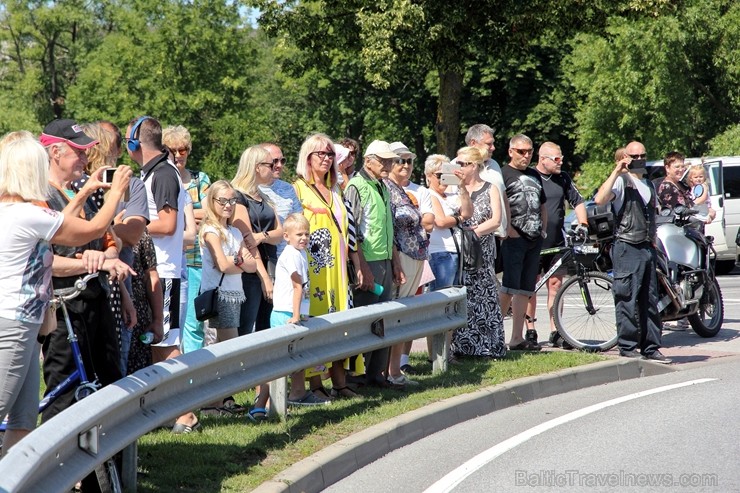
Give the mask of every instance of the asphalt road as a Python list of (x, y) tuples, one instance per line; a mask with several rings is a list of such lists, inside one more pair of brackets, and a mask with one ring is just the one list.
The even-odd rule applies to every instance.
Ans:
[(740, 449), (740, 431), (735, 425), (740, 398), (740, 275), (720, 277), (724, 300), (726, 323), (714, 339), (699, 338), (692, 331), (664, 332), (664, 353), (674, 359), (674, 373), (600, 386), (529, 402), (458, 424), (391, 453), (329, 488), (330, 492), (360, 491), (393, 492), (586, 491), (740, 491), (738, 456)]

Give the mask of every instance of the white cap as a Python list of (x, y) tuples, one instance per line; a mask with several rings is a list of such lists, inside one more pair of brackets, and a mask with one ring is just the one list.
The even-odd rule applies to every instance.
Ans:
[(336, 157), (336, 163), (340, 163), (345, 160), (346, 160), (349, 155), (350, 150), (346, 147), (340, 144), (334, 144), (335, 151)]
[(410, 155), (412, 159), (416, 159), (416, 154), (412, 153), (407, 146), (406, 146), (401, 142), (394, 142), (390, 144), (390, 149), (397, 154), (402, 157)]
[(400, 157), (390, 149), (390, 145), (385, 141), (375, 140), (368, 146), (364, 154), (364, 157), (374, 155), (380, 158), (387, 159), (395, 159)]

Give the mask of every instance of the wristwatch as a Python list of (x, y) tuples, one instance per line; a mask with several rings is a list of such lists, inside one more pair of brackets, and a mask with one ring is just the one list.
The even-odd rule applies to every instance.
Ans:
[(244, 262), (243, 258), (242, 256), (237, 254), (236, 256), (235, 254), (233, 261), (234, 261), (234, 265), (238, 267), (242, 265)]

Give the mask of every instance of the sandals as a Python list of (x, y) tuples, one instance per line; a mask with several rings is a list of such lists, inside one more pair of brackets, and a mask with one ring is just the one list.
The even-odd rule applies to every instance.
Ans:
[(332, 397), (323, 386), (310, 390), (315, 394), (319, 396), (318, 397), (326, 399), (331, 399)]
[(251, 409), (247, 414), (247, 418), (251, 420), (252, 422), (257, 423), (265, 422), (268, 418), (267, 411), (265, 408), (256, 408)]
[(190, 433), (194, 431), (200, 431), (201, 427), (201, 422), (197, 421), (192, 425), (187, 425), (180, 423), (175, 423), (171, 430), (173, 434), (186, 434)]
[(229, 396), (223, 400), (222, 406), (218, 409), (232, 415), (238, 414), (242, 414), (248, 411), (248, 408), (242, 405), (236, 403), (233, 397)]
[(331, 396), (334, 398), (356, 398), (361, 396), (355, 392), (347, 386), (338, 388), (334, 387), (331, 390)]

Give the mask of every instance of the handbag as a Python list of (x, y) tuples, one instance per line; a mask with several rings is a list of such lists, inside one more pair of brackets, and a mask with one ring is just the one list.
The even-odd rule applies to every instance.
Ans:
[(460, 260), (462, 270), (467, 272), (476, 271), (482, 268), (484, 264), (482, 244), (480, 237), (472, 229), (462, 228), (458, 229), (461, 233), (461, 238), (462, 246), (458, 242), (457, 236), (454, 229), (450, 228)]
[(218, 315), (218, 304), (219, 290), (225, 274), (222, 274), (219, 284), (216, 288), (207, 290), (199, 293), (194, 300), (195, 314), (197, 321), (205, 321)]

